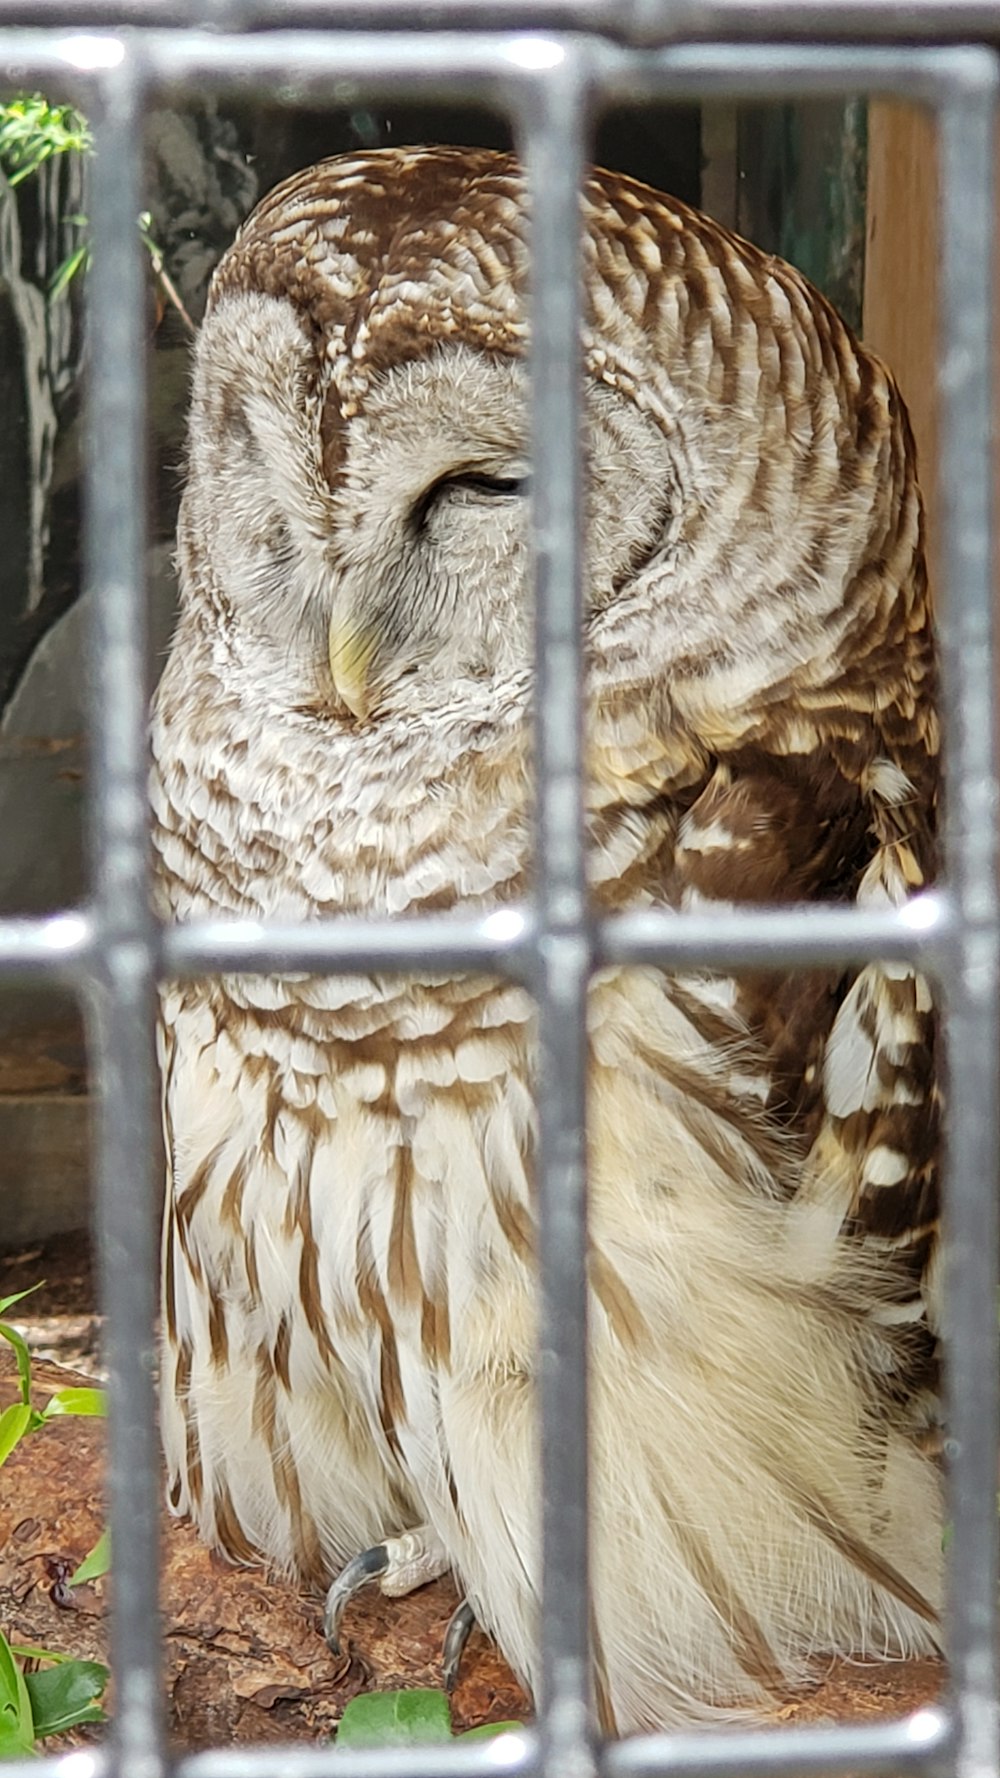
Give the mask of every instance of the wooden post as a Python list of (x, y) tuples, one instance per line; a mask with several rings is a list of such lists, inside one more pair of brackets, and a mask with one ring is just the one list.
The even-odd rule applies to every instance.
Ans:
[(937, 161), (934, 123), (929, 114), (916, 106), (879, 101), (870, 106), (868, 133), (868, 196), (862, 333), (865, 341), (892, 368), (907, 404), (917, 443), (919, 474), (928, 512), (928, 533), (933, 561), (936, 504), (937, 424), (936, 404), (938, 235), (937, 226)]

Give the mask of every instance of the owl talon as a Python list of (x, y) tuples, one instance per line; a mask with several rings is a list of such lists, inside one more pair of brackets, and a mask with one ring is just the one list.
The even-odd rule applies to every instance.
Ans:
[(476, 1624), (475, 1613), (468, 1599), (464, 1599), (453, 1612), (445, 1633), (442, 1654), (444, 1689), (450, 1695), (453, 1691), (458, 1679), (461, 1662), (469, 1636)]
[(390, 1566), (390, 1552), (385, 1542), (360, 1553), (347, 1563), (328, 1590), (324, 1608), (323, 1631), (326, 1642), (334, 1655), (340, 1656), (339, 1626), (343, 1610), (350, 1597), (370, 1581), (384, 1574)]

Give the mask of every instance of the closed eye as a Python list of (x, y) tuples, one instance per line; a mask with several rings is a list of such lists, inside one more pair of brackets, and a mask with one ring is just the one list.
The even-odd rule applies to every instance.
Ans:
[(516, 497), (527, 492), (530, 485), (530, 477), (496, 476), (476, 471), (467, 471), (441, 477), (416, 502), (411, 515), (411, 522), (417, 531), (423, 528), (432, 509), (445, 499), (454, 499), (462, 503), (474, 504), (487, 503), (495, 499)]

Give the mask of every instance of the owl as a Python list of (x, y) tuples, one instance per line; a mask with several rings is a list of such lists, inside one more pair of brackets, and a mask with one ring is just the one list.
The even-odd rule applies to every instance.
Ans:
[[(291, 920), (499, 910), (531, 893), (532, 738), (528, 200), (517, 161), (499, 153), (428, 147), (368, 151), (299, 172), (262, 201), (218, 266), (196, 352), (187, 480), (179, 526), (180, 618), (154, 706), (152, 793), (160, 916)], [(815, 1655), (908, 1656), (939, 1648), (940, 1508), (932, 1435), (936, 1325), (934, 1011), (925, 981), (901, 964), (747, 975), (605, 968), (589, 988), (589, 1354), (592, 1394), (592, 1693), (607, 1734), (755, 1713), (808, 1677)], [(520, 984), (426, 963), (399, 975), (229, 975), (164, 987), (160, 1033), (168, 1181), (163, 1239), (163, 1426), (171, 1506), (237, 1563), (265, 1558), (330, 1593), (330, 1638), (345, 1594), (367, 1574), (396, 1594), (447, 1569), (528, 1686), (538, 1681), (539, 1540), (534, 1006)], [(584, 188), (586, 814), (590, 895), (598, 912), (803, 902), (897, 905), (933, 873), (936, 770), (935, 659), (912, 436), (894, 381), (801, 276), (688, 207), (624, 177), (594, 169)]]

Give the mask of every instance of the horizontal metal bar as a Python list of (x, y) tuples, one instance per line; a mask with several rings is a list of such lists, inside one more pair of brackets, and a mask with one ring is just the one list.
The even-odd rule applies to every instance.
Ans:
[(67, 910), (50, 916), (0, 918), (0, 978), (10, 983), (35, 980), (42, 982), (74, 984), (92, 972), (95, 959), (95, 921), (90, 913), (82, 910)]
[[(952, 1748), (951, 1720), (941, 1708), (924, 1708), (898, 1721), (832, 1726), (746, 1729), (672, 1736), (644, 1736), (606, 1745), (597, 1752), (598, 1768), (603, 1778), (724, 1778), (732, 1774), (753, 1778), (758, 1774), (795, 1774), (797, 1778), (836, 1778), (837, 1774), (858, 1774), (858, 1778), (894, 1778), (900, 1774), (936, 1774), (944, 1769)], [(475, 1747), (387, 1749), (377, 1752), (338, 1752), (336, 1767), (338, 1778), (451, 1778), (482, 1778), (483, 1772), (526, 1778), (538, 1771), (538, 1747), (534, 1730), (523, 1730)], [(213, 1751), (184, 1758), (175, 1767), (175, 1778), (330, 1778), (329, 1750), (298, 1748)]]
[(40, 1757), (10, 1759), (4, 1756), (2, 1763), (3, 1778), (115, 1778), (110, 1748), (106, 1745), (82, 1747), (56, 1755), (50, 1754)]
[(208, 1751), (179, 1759), (172, 1769), (172, 1778), (485, 1778), (488, 1773), (500, 1778), (532, 1778), (540, 1770), (537, 1732), (525, 1729), (488, 1740), (366, 1750), (341, 1749), (332, 1760), (330, 1747), (306, 1746), (233, 1748)]
[[(957, 921), (950, 897), (939, 889), (919, 895), (899, 909), (872, 910), (822, 904), (708, 909), (682, 914), (650, 909), (597, 920), (580, 937), (590, 953), (590, 969), (614, 966), (723, 969), (845, 964), (871, 959), (913, 963), (937, 978), (949, 968)], [(410, 969), (487, 970), (531, 980), (535, 972), (541, 927), (530, 907), (511, 906), (486, 916), (436, 915), (392, 922), (350, 917), (297, 925), (239, 919), (222, 919), (161, 928), (153, 941), (160, 978), (231, 972), (385, 972)], [(72, 910), (49, 917), (0, 919), (0, 978), (76, 982), (88, 979), (115, 940), (91, 912)]]
[(536, 925), (529, 915), (513, 907), (478, 919), (460, 913), (393, 922), (350, 917), (301, 925), (222, 920), (168, 928), (162, 934), (161, 973), (166, 976), (186, 976), (237, 971), (379, 972), (419, 968), (453, 970), (495, 969), (512, 975), (530, 974), (536, 937)]
[[(945, 1770), (952, 1751), (952, 1725), (944, 1709), (929, 1706), (897, 1721), (846, 1725), (748, 1729), (670, 1736), (645, 1736), (608, 1744), (597, 1751), (600, 1778), (732, 1778), (757, 1778), (772, 1773), (797, 1778), (831, 1778), (854, 1773), (860, 1778), (901, 1778), (905, 1774), (935, 1775)], [(539, 1770), (538, 1736), (532, 1727), (485, 1742), (438, 1746), (338, 1752), (334, 1769), (329, 1748), (302, 1745), (217, 1749), (180, 1758), (172, 1768), (173, 1778), (329, 1778), (335, 1768), (337, 1778), (485, 1778), (534, 1778)], [(107, 1748), (87, 1748), (59, 1758), (3, 1764), (10, 1778), (109, 1778), (110, 1764)]]
[(774, 1727), (725, 1731), (709, 1736), (704, 1733), (641, 1737), (606, 1746), (601, 1762), (602, 1778), (736, 1778), (755, 1778), (773, 1774), (778, 1778), (835, 1778), (836, 1774), (856, 1774), (858, 1778), (901, 1778), (902, 1774), (935, 1774), (944, 1770), (951, 1755), (953, 1740), (951, 1721), (943, 1709), (926, 1707), (901, 1720), (820, 1727)]
[(404, 93), (427, 100), (472, 99), (516, 115), (526, 90), (571, 56), (580, 63), (594, 97), (602, 105), (639, 103), (662, 99), (821, 97), (856, 91), (905, 95), (934, 106), (958, 89), (988, 86), (992, 57), (978, 49), (763, 45), (736, 42), (682, 45), (656, 50), (618, 47), (605, 41), (484, 32), (276, 32), (240, 39), (205, 32), (145, 31), (127, 40), (106, 32), (62, 36), (33, 29), (0, 35), (0, 69), (20, 85), (33, 80), (84, 91), (89, 74), (133, 54), (142, 77), (156, 89), (202, 90), (245, 97), (265, 92), (269, 103), (295, 107), (313, 103), (353, 104), (362, 99)]
[(954, 912), (944, 891), (936, 890), (916, 897), (899, 909), (865, 909), (827, 904), (796, 904), (788, 907), (710, 908), (680, 915), (649, 910), (623, 914), (599, 923), (595, 935), (595, 966), (648, 964), (664, 968), (689, 968), (700, 963), (710, 970), (817, 964), (841, 965), (870, 959), (915, 963), (934, 977), (946, 969), (955, 932)]
[(1000, 38), (996, 0), (892, 0), (878, 5), (869, 0), (735, 0), (0, 0), (0, 26), (64, 27), (79, 30), (104, 27), (149, 26), (210, 29), (233, 33), (271, 27), (425, 31), (498, 29), (590, 31), (621, 43), (651, 46), (725, 38), (743, 43), (782, 40), (799, 43), (904, 43), (925, 40), (952, 44)]
[[(834, 97), (861, 92), (877, 97), (897, 95), (932, 106), (941, 105), (957, 88), (978, 91), (991, 86), (994, 59), (989, 51), (972, 46), (949, 48), (819, 45), (727, 41), (681, 44), (645, 52), (595, 45), (592, 76), (604, 106), (640, 104), (666, 98), (790, 101)], [(1000, 33), (1000, 8), (996, 26)]]

